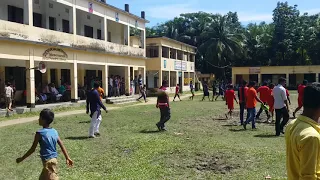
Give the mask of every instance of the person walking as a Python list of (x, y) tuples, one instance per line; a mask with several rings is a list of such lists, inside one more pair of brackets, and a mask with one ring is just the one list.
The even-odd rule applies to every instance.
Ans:
[(303, 106), (304, 93), (304, 89), (305, 89), (308, 83), (308, 81), (306, 80), (304, 80), (303, 83), (298, 86), (298, 106), (293, 113), (293, 116), (295, 119), (296, 115), (296, 114)]
[(89, 138), (95, 138), (95, 137), (100, 135), (99, 129), (102, 119), (101, 112), (101, 108), (103, 108), (107, 114), (108, 112), (106, 108), (101, 101), (100, 96), (98, 92), (99, 85), (96, 81), (94, 84), (94, 89), (91, 90), (88, 94), (86, 104), (86, 113), (89, 114), (89, 109), (90, 111), (91, 123), (89, 131)]
[[(225, 99), (227, 107), (229, 111), (225, 114), (227, 120), (230, 116), (230, 118), (232, 118), (234, 107), (234, 102), (235, 100), (238, 105), (238, 101), (237, 101), (235, 93), (233, 88), (234, 88), (232, 84), (228, 85), (225, 95)], [(229, 114), (229, 117), (228, 116)]]
[(271, 83), (269, 86), (268, 98), (267, 103), (269, 107), (269, 112), (271, 116), (271, 120), (267, 121), (270, 123), (272, 123), (273, 120), (274, 122), (274, 103), (273, 90), (275, 86), (273, 86), (275, 85)]
[[(274, 106), (276, 114), (276, 122), (275, 124), (276, 136), (280, 136), (280, 132), (284, 134), (283, 129), (289, 120), (289, 107), (287, 99), (286, 91), (284, 87), (286, 83), (286, 79), (284, 78), (280, 78), (278, 82), (278, 84), (273, 90), (274, 102)], [(281, 121), (282, 117), (283, 119), (281, 123)]]
[(175, 91), (175, 95), (173, 101), (175, 101), (176, 97), (178, 97), (180, 101), (181, 101), (179, 93), (180, 93), (180, 85), (178, 84), (177, 83)]
[(190, 81), (190, 91), (192, 95), (188, 98), (191, 100), (193, 100), (195, 95), (194, 92), (194, 88), (193, 81)]
[(4, 90), (5, 90), (5, 99), (6, 107), (8, 111), (13, 111), (12, 108), (12, 101), (14, 97), (13, 94), (14, 96), (14, 91), (12, 87), (11, 88), (11, 83), (9, 82), (7, 82), (7, 84)]
[[(246, 108), (246, 98), (248, 89), (247, 84), (247, 83), (244, 79), (242, 83), (242, 84), (238, 91), (238, 96), (240, 108), (240, 124), (243, 125), (244, 121), (244, 111)], [(248, 117), (248, 114), (247, 115)]]
[(205, 97), (209, 97), (208, 98), (210, 102), (209, 88), (207, 82), (204, 82), (203, 85), (203, 96), (202, 101), (206, 100), (205, 99)]
[(254, 87), (255, 87), (256, 83), (253, 81), (252, 80), (249, 84), (248, 91), (247, 89), (246, 106), (248, 115), (246, 120), (243, 124), (244, 129), (246, 130), (246, 125), (252, 122), (252, 129), (256, 129), (255, 122), (256, 113), (256, 109), (257, 101), (259, 102), (264, 106), (263, 102), (258, 98), (257, 93)]
[(212, 84), (212, 94), (213, 92), (212, 97), (212, 102), (215, 101), (216, 89), (216, 85), (215, 80)]
[(168, 86), (167, 81), (163, 81), (162, 85), (159, 90), (157, 99), (156, 108), (159, 108), (160, 110), (160, 120), (156, 125), (159, 131), (166, 131), (165, 123), (171, 118), (171, 113), (169, 101), (169, 97), (167, 88)]
[[(257, 93), (259, 93), (260, 97), (260, 99), (263, 103), (265, 105), (267, 104), (268, 96), (269, 89), (268, 84), (267, 82), (264, 82), (262, 86), (257, 89)], [(261, 106), (256, 116), (256, 119), (260, 119), (260, 116), (263, 111), (262, 107)], [(268, 111), (266, 109), (265, 112), (267, 116), (267, 122), (270, 118), (270, 116)]]
[(295, 120), (291, 121), (288, 125), (286, 129), (285, 135), (286, 147), (286, 160), (287, 172), (288, 180), (294, 180), (298, 179), (301, 180), (305, 179), (312, 180), (320, 179), (320, 157), (319, 159), (320, 151), (320, 128), (319, 124), (320, 112), (320, 88), (315, 86), (308, 86), (304, 88), (304, 92), (303, 107), (304, 105), (303, 113)]
[(141, 96), (136, 100), (140, 101), (141, 98), (144, 98), (145, 103), (147, 103), (146, 96), (146, 85), (144, 85), (140, 90)]

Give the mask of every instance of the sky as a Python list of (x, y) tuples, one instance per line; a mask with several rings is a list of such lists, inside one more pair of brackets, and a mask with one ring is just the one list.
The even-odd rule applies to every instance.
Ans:
[[(212, 13), (217, 13), (224, 14), (230, 11), (236, 11), (242, 24), (254, 23), (258, 23), (263, 21), (268, 22), (272, 22), (272, 12), (276, 6), (279, 0), (106, 0), (108, 4), (110, 4), (119, 8), (124, 9), (124, 4), (130, 4), (130, 12), (136, 15), (140, 16), (142, 10), (146, 12), (146, 19), (150, 21), (150, 23), (146, 25), (151, 28), (159, 23), (165, 22), (178, 16), (183, 13), (189, 13), (202, 11)], [(297, 4), (299, 9), (301, 13), (307, 12), (310, 14), (315, 14), (320, 12), (320, 0), (287, 0), (288, 3), (293, 6), (293, 5)]]

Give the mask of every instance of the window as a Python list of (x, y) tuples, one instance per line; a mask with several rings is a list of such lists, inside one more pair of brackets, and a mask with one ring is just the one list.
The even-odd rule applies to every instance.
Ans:
[(84, 29), (84, 36), (87, 37), (93, 38), (93, 27), (87, 26), (85, 24)]
[(100, 33), (102, 33), (100, 29), (97, 29), (97, 39), (103, 40), (102, 39), (102, 34)]
[(111, 43), (111, 32), (108, 32), (108, 39), (107, 37), (109, 43), (110, 41)]
[(61, 69), (61, 81), (62, 85), (64, 83), (69, 83), (70, 85), (71, 81), (70, 74), (70, 69)]
[(147, 47), (146, 51), (147, 49), (146, 55), (147, 53), (147, 57), (151, 58), (155, 57), (159, 57), (159, 52), (158, 48), (160, 47), (156, 46), (149, 46), (151, 47)]
[(8, 5), (8, 21), (19, 23), (23, 24), (24, 17), (23, 16), (23, 10), (22, 8), (18, 8), (13, 6)]
[(42, 15), (38, 13), (33, 13), (33, 25), (36, 27), (40, 27), (41, 29), (42, 25)]
[(63, 18), (62, 22), (62, 26), (63, 32), (68, 33), (70, 33), (70, 25), (68, 20), (64, 20)]
[(51, 75), (50, 81), (52, 81), (48, 83), (56, 83), (54, 84), (58, 83), (56, 81), (56, 69), (50, 69), (50, 77)]
[(49, 29), (52, 30), (56, 30), (56, 19), (53, 17), (49, 17)]
[(16, 90), (25, 90), (26, 88), (26, 72), (24, 67), (5, 67), (5, 77), (6, 81), (8, 81), (12, 83), (12, 84), (16, 86)]

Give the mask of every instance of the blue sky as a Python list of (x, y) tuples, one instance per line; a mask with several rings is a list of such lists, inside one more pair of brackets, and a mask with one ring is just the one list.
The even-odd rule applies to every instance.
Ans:
[[(159, 23), (164, 22), (173, 18), (177, 16), (182, 13), (195, 12), (201, 11), (213, 13), (217, 13), (224, 14), (230, 11), (237, 11), (240, 21), (244, 24), (252, 22), (259, 22), (264, 21), (268, 22), (272, 21), (272, 12), (276, 5), (279, 0), (106, 0), (108, 4), (110, 4), (119, 8), (124, 9), (124, 4), (130, 4), (130, 12), (140, 16), (141, 11), (146, 11), (146, 18), (151, 22), (146, 26), (151, 27)], [(306, 12), (310, 14), (314, 14), (320, 12), (320, 0), (287, 0), (291, 6), (297, 4), (299, 9), (301, 13)]]

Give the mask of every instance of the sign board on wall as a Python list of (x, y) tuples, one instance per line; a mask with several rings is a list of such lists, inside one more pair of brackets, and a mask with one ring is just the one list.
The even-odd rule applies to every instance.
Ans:
[(115, 14), (115, 18), (116, 22), (119, 22), (119, 13), (117, 11)]
[(178, 70), (187, 71), (187, 62), (177, 61), (175, 61), (174, 64), (175, 70)]
[(250, 67), (249, 70), (249, 74), (259, 74), (261, 72), (261, 68), (259, 67)]
[(57, 48), (50, 48), (46, 50), (43, 54), (43, 59), (60, 60), (66, 60), (68, 59), (68, 55), (61, 49)]
[(167, 60), (164, 60), (164, 68), (167, 68)]

